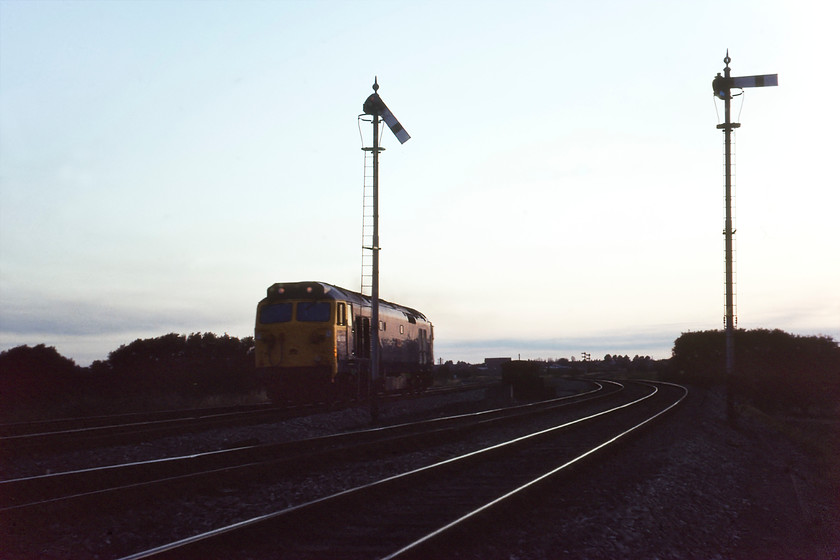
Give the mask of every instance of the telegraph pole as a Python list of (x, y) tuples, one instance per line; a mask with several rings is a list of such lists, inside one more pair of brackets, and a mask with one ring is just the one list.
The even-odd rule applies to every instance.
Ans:
[(734, 286), (733, 241), (734, 234), (732, 205), (731, 139), (733, 130), (740, 127), (740, 123), (731, 123), (731, 109), (732, 89), (741, 89), (749, 87), (778, 86), (777, 74), (773, 74), (739, 77), (731, 77), (730, 60), (728, 49), (723, 60), (725, 64), (724, 75), (718, 73), (713, 82), (714, 95), (723, 100), (725, 109), (725, 119), (723, 124), (718, 124), (716, 128), (724, 130), (725, 158), (725, 223), (724, 227), (725, 245), (725, 373), (727, 392), (727, 421), (734, 426), (736, 415), (733, 391), (734, 366), (734, 337), (735, 319)]

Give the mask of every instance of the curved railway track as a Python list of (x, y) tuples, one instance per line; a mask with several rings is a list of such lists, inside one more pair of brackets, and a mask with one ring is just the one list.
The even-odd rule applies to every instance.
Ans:
[(190, 490), (201, 484), (212, 484), (223, 476), (227, 485), (235, 477), (245, 480), (257, 478), (266, 473), (277, 474), (285, 470), (299, 470), (304, 464), (315, 463), (322, 465), (330, 461), (342, 461), (361, 456), (368, 458), (393, 454), (397, 449), (423, 445), (433, 438), (436, 443), (465, 437), (470, 429), (489, 428), (498, 423), (553, 412), (560, 408), (607, 396), (617, 390), (613, 385), (596, 383), (594, 389), (578, 394), (540, 402), (351, 432), (274, 444), (254, 445), (216, 451), (45, 474), (0, 481), (0, 513), (20, 515), (29, 512), (60, 505), (69, 507), (76, 503), (107, 499), (112, 495), (120, 494), (120, 502), (124, 504), (129, 493), (138, 493), (147, 500), (150, 492), (169, 493), (178, 485)]
[(371, 558), (434, 557), (452, 545), (452, 535), (491, 510), (534, 491), (544, 481), (560, 474), (579, 462), (611, 447), (676, 406), (687, 394), (686, 388), (665, 384), (634, 386), (632, 398), (620, 404), (458, 456), (264, 515), (128, 556), (123, 560), (137, 560), (141, 558), (287, 558)]
[[(399, 551), (399, 556), (435, 557), (447, 547), (446, 541), (480, 517), (528, 494), (534, 487), (620, 441), (679, 402), (686, 392), (674, 386), (629, 384), (622, 392), (606, 391), (522, 407), (514, 411), (489, 411), (479, 415), (465, 415), (289, 444), (281, 450), (242, 449), (195, 459), (191, 468), (186, 457), (167, 466), (138, 465), (114, 467), (108, 476), (105, 471), (56, 475), (49, 484), (63, 492), (45, 493), (47, 479), (22, 481), (0, 488), (3, 501), (0, 516), (15, 519), (16, 531), (34, 530), (38, 520), (49, 518), (54, 524), (78, 511), (99, 511), (116, 517), (133, 508), (133, 500), (157, 502), (161, 507), (158, 522), (179, 517), (184, 513), (165, 513), (169, 504), (180, 499), (202, 501), (191, 495), (222, 487), (240, 502), (252, 500), (238, 485), (261, 479), (287, 479), (287, 489), (305, 486), (308, 479), (329, 478), (332, 488), (284, 500), (254, 516), (238, 516), (238, 521), (214, 525), (219, 528), (184, 538), (179, 536), (169, 544), (137, 553), (127, 558), (218, 558), (239, 557), (260, 558), (387, 557)], [(385, 465), (421, 450), (446, 448), (448, 443), (459, 451), (425, 451), (425, 458), (386, 469)], [(124, 544), (111, 546), (90, 556), (117, 557), (142, 547)], [(342, 474), (354, 463), (366, 476)], [(93, 484), (90, 479), (104, 481), (109, 477), (118, 484)], [(175, 476), (172, 466), (179, 462), (185, 472)], [(228, 464), (210, 464), (224, 456)], [(438, 554), (429, 555), (430, 548), (438, 547)], [(14, 535), (5, 535), (4, 540), (12, 543)], [(76, 486), (69, 496), (63, 491)]]

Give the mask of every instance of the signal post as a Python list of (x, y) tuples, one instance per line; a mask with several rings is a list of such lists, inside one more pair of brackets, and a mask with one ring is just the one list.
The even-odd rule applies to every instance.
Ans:
[(732, 89), (740, 89), (752, 87), (778, 86), (778, 74), (772, 74), (737, 77), (731, 77), (730, 60), (728, 49), (723, 60), (725, 64), (724, 75), (718, 73), (712, 83), (714, 95), (724, 101), (724, 122), (716, 127), (724, 131), (725, 157), (725, 223), (724, 228), (725, 246), (725, 375), (727, 390), (727, 418), (730, 424), (735, 424), (735, 410), (733, 390), (734, 364), (734, 339), (735, 317), (734, 287), (733, 239), (735, 231), (733, 225), (732, 198), (731, 143), (733, 130), (740, 127), (740, 124), (731, 122), (731, 109)]
[(372, 148), (363, 147), (363, 151), (371, 151), (373, 159), (372, 180), (372, 201), (373, 207), (372, 242), (370, 247), (362, 247), (372, 252), (371, 267), (371, 318), (370, 329), (371, 333), (370, 350), (370, 377), (369, 382), (371, 419), (375, 422), (378, 418), (378, 411), (377, 388), (380, 377), (379, 290), (379, 216), (378, 201), (379, 179), (379, 152), (385, 149), (379, 146), (379, 132), (380, 118), (387, 124), (400, 143), (404, 144), (410, 137), (409, 135), (384, 103), (378, 93), (379, 85), (376, 77), (372, 87), (374, 91), (366, 100), (363, 105), (364, 114), (371, 115), (373, 128)]

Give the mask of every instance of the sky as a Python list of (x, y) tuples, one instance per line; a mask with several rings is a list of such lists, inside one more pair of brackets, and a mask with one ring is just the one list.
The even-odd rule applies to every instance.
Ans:
[(723, 168), (723, 102), (713, 98), (711, 84), (729, 48), (733, 76), (778, 73), (778, 87), (750, 88), (732, 101), (735, 136), (737, 326), (840, 337), (840, 183), (837, 172), (840, 75), (835, 70), (840, 44), (827, 3), (814, 1), (352, 1), (0, 1), (0, 349), (44, 343), (85, 366), (123, 344), (176, 331), (252, 336), (255, 307), (272, 283), (316, 280), (360, 290), (363, 165), (372, 130), (358, 118), (376, 76), (382, 98), (412, 137), (402, 146), (386, 129), (380, 161), (380, 297), (421, 310), (435, 325), (435, 359), (480, 363), (486, 357), (550, 359), (621, 354), (667, 358), (681, 332), (724, 328)]

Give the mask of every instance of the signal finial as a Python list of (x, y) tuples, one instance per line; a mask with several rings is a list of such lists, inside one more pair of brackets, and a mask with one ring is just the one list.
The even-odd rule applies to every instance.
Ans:
[(375, 81), (372, 87), (375, 93), (376, 92), (377, 92), (379, 88), (379, 86), (377, 82), (377, 78), (375, 75)]

